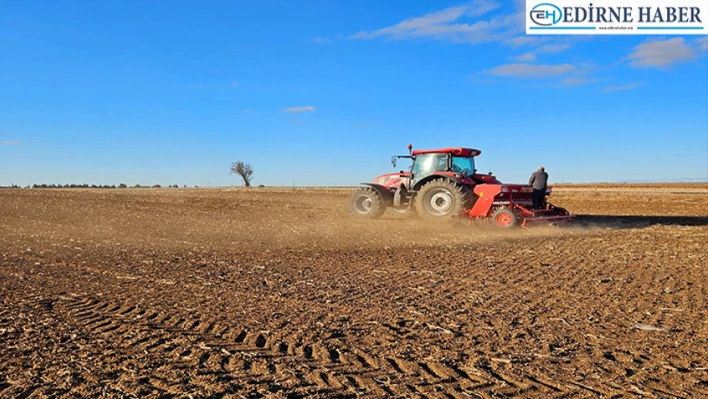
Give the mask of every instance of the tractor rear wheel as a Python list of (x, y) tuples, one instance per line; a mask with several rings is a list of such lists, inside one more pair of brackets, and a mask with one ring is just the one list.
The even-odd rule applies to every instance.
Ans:
[(386, 209), (380, 194), (370, 187), (361, 187), (351, 195), (349, 204), (350, 209), (355, 216), (367, 219), (376, 219), (383, 215)]
[(415, 207), (421, 217), (427, 220), (436, 221), (451, 221), (453, 216), (457, 216), (470, 205), (472, 195), (470, 190), (465, 186), (459, 185), (448, 179), (441, 178), (430, 181), (420, 189), (415, 198)]
[(518, 218), (516, 214), (512, 211), (508, 209), (498, 209), (492, 216), (492, 220), (495, 226), (502, 228), (510, 228), (514, 226), (518, 223)]

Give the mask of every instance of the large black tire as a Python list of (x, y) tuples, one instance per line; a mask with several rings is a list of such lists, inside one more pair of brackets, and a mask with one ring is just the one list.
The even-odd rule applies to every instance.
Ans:
[(462, 211), (468, 208), (472, 201), (472, 193), (468, 187), (457, 184), (449, 179), (439, 178), (426, 183), (415, 196), (415, 208), (421, 217), (427, 220), (434, 221), (452, 221), (454, 216), (458, 216)]
[(361, 187), (352, 194), (349, 202), (350, 210), (355, 216), (366, 219), (375, 219), (381, 217), (386, 210), (383, 200), (377, 191), (370, 187)]

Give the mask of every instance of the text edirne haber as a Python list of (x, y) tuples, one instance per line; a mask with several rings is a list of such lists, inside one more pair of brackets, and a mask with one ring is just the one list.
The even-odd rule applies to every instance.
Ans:
[[(563, 22), (570, 23), (580, 23), (584, 22), (595, 23), (634, 23), (634, 7), (594, 7), (591, 3), (588, 7), (563, 7)], [(638, 11), (638, 23), (702, 23), (699, 7), (668, 7), (637, 7)]]

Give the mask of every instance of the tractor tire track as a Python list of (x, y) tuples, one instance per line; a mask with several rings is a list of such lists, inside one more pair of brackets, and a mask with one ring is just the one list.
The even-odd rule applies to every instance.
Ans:
[(120, 385), (120, 389), (137, 394), (155, 390), (169, 393), (195, 385), (200, 392), (214, 393), (235, 392), (246, 395), (279, 394), (288, 397), (302, 397), (314, 395), (329, 397), (380, 396), (398, 396), (413, 395), (424, 398), (453, 398), (470, 396), (493, 397), (502, 394), (506, 397), (524, 397), (531, 394), (564, 394), (569, 397), (578, 394), (576, 390), (540, 383), (528, 378), (521, 380), (489, 370), (483, 376), (470, 374), (454, 366), (448, 366), (438, 362), (419, 362), (393, 357), (382, 358), (349, 347), (329, 347), (317, 342), (301, 342), (291, 343), (286, 340), (270, 339), (267, 333), (223, 326), (215, 332), (216, 321), (204, 321), (196, 315), (189, 319), (173, 317), (145, 317), (159, 312), (128, 304), (112, 304), (89, 298), (63, 298), (54, 309), (68, 323), (95, 337), (111, 342), (117, 349), (133, 354), (155, 355), (164, 369), (180, 370), (181, 383), (175, 383), (156, 376), (148, 376)]

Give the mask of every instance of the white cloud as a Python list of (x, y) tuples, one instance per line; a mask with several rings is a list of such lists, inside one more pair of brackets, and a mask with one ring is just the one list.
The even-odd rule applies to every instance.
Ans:
[(543, 78), (554, 77), (568, 74), (577, 71), (578, 68), (570, 64), (554, 65), (538, 65), (530, 64), (516, 63), (512, 64), (500, 65), (485, 71), (485, 73), (501, 77), (535, 78)]
[[(527, 48), (509, 59), (521, 64), (533, 62), (542, 54), (553, 54), (570, 49), (572, 42), (590, 40), (581, 36), (570, 37), (526, 36), (525, 28), (526, 0), (476, 0), (420, 16), (405, 19), (393, 25), (373, 30), (364, 30), (348, 37), (350, 39), (380, 39), (391, 41), (417, 39), (425, 39), (472, 45), (486, 43), (496, 43), (514, 48)], [(530, 65), (501, 65), (486, 72), (498, 76), (532, 77), (536, 78), (561, 75), (571, 72), (576, 67), (569, 65), (559, 65), (555, 66), (545, 65), (538, 66)]]
[(626, 85), (609, 86), (602, 89), (601, 92), (610, 92), (619, 91), (630, 90), (640, 86), (644, 84), (643, 82), (633, 82), (635, 83), (624, 84)]
[(477, 0), (457, 6), (447, 8), (440, 11), (429, 13), (419, 17), (408, 18), (394, 25), (371, 31), (361, 31), (348, 37), (352, 39), (370, 39), (382, 37), (391, 40), (400, 40), (414, 38), (428, 38), (459, 43), (480, 43), (497, 41), (510, 40), (515, 36), (522, 35), (524, 31), (524, 11), (525, 7), (523, 1), (514, 1), (515, 7), (512, 13), (496, 15), (484, 20), (470, 20), (488, 13), (500, 7), (500, 4), (492, 0)]
[[(554, 54), (569, 49), (571, 46), (567, 43), (549, 43), (541, 46), (530, 52), (527, 52), (517, 56), (512, 57), (512, 59), (522, 62), (531, 62), (536, 61), (538, 54)], [(517, 38), (512, 40), (520, 39), (521, 37)]]
[(503, 43), (512, 47), (536, 46), (542, 43), (550, 40), (550, 38), (546, 37), (519, 36), (516, 37), (505, 39)]
[(688, 45), (683, 37), (664, 40), (649, 41), (636, 46), (633, 52), (625, 58), (631, 60), (630, 66), (637, 68), (654, 67), (658, 69), (663, 69), (672, 64), (693, 61), (696, 57), (695, 50)]
[(240, 111), (242, 113), (252, 113), (253, 111), (254, 110), (245, 109)]
[(531, 62), (535, 61), (537, 57), (536, 56), (533, 52), (528, 52), (511, 58), (515, 59), (514, 60), (522, 62)]
[(539, 54), (554, 54), (569, 49), (571, 46), (567, 43), (558, 43), (556, 44), (548, 44), (541, 46), (534, 51)]
[(572, 43), (589, 39), (576, 37), (559, 39), (547, 36), (525, 36), (525, 15), (526, 7), (525, 0), (502, 1), (496, 0), (476, 0), (420, 16), (405, 19), (393, 25), (373, 30), (364, 30), (349, 36), (349, 39), (381, 39), (389, 41), (416, 39), (425, 39), (472, 45), (484, 43), (496, 43), (515, 48), (529, 48), (510, 58), (518, 62), (533, 62), (542, 54), (553, 54), (570, 49)]
[(708, 36), (701, 38), (696, 40), (696, 44), (700, 50), (708, 51)]
[(564, 86), (576, 86), (588, 84), (597, 82), (601, 80), (602, 79), (591, 78), (573, 77), (569, 77), (571, 78), (566, 78), (561, 81), (560, 84)]
[(283, 109), (284, 112), (311, 112), (316, 110), (313, 106), (301, 106), (299, 107), (292, 107)]
[(22, 143), (18, 141), (5, 141), (1, 143), (3, 144), (1, 145), (16, 146), (21, 145)]

